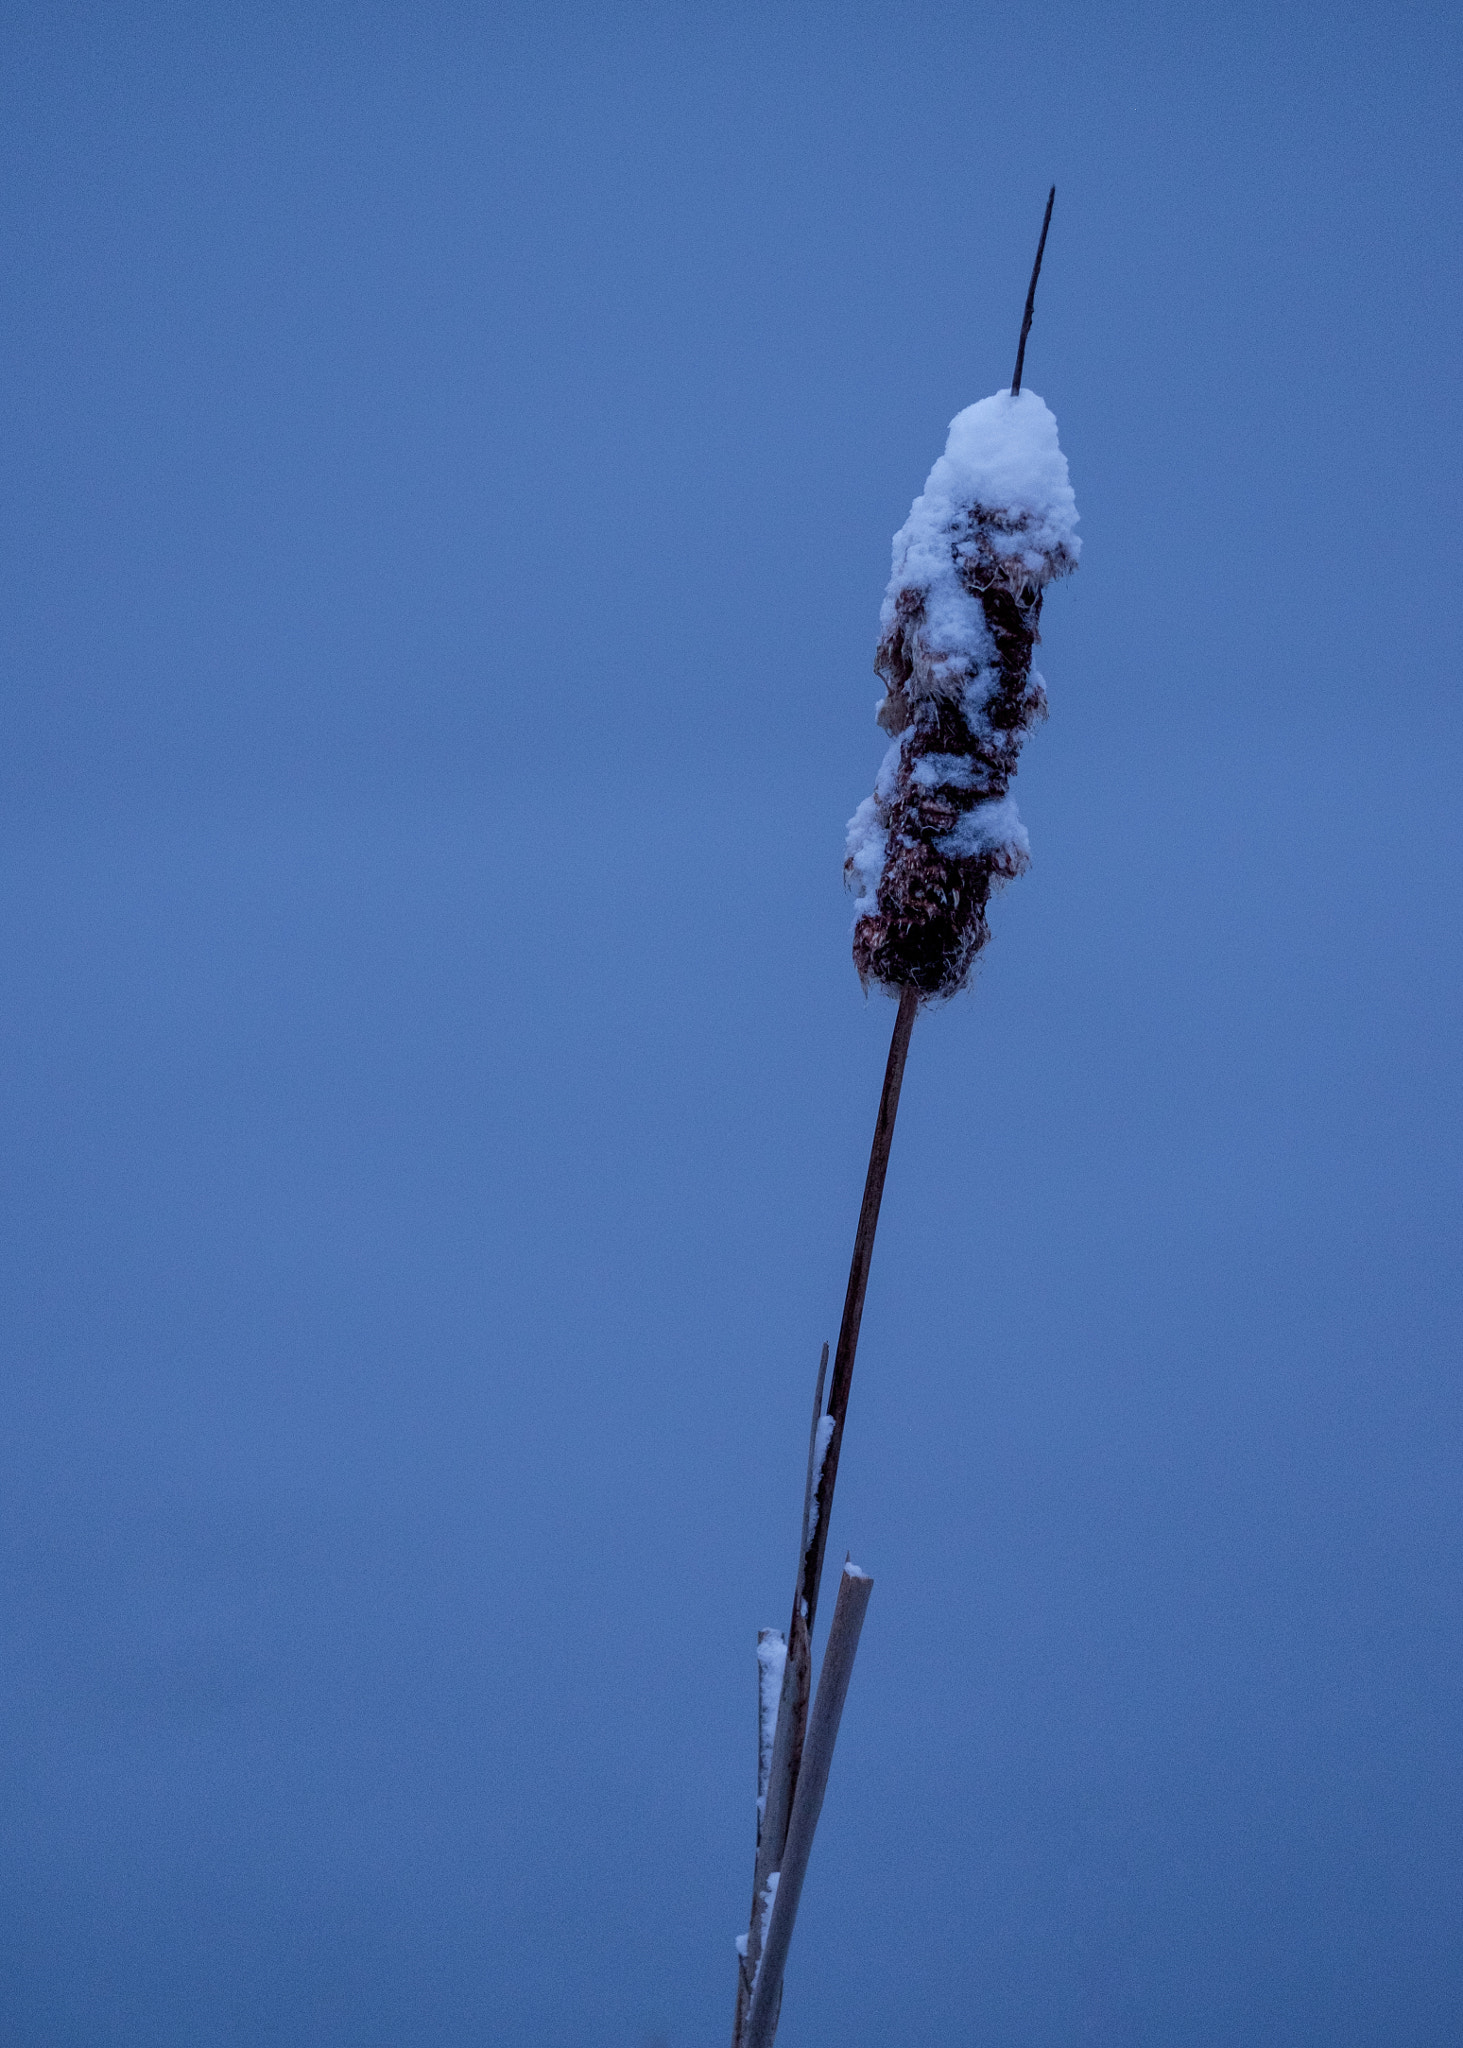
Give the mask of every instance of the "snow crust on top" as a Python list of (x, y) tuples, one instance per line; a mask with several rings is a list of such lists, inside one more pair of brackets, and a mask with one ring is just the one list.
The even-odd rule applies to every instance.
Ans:
[(889, 630), (902, 592), (923, 591), (922, 662), (912, 680), (913, 694), (962, 695), (978, 670), (992, 662), (995, 653), (980, 600), (966, 589), (959, 571), (965, 558), (985, 554), (1015, 593), (1027, 584), (1037, 589), (1075, 566), (1080, 550), (1076, 504), (1054, 416), (1037, 393), (1025, 389), (1015, 396), (1004, 390), (964, 408), (950, 423), (945, 451), (934, 464), (892, 546), (892, 573), (881, 611), (881, 630)]
[(1032, 662), (1046, 585), (1077, 567), (1077, 509), (1054, 417), (1037, 393), (1001, 391), (960, 411), (950, 423), (946, 446), (894, 540), (875, 667), (886, 687), (875, 716), (891, 741), (870, 796), (849, 821), (844, 874), (854, 896), (854, 959), (863, 981), (935, 999), (963, 987), (989, 934), (985, 913), (990, 894), (1029, 865), (1029, 838), (1009, 792), (1025, 733), (1046, 713), (1045, 687)]
[(932, 584), (948, 565), (948, 537), (971, 505), (1006, 515), (1014, 531), (992, 537), (997, 552), (1020, 558), (1032, 576), (1040, 575), (1044, 559), (1064, 552), (1074, 560), (1080, 552), (1076, 503), (1054, 416), (1039, 395), (1025, 388), (1016, 396), (1005, 390), (965, 407), (950, 423), (945, 451), (934, 463), (905, 523), (893, 539), (893, 570), (883, 623), (888, 624), (899, 589), (912, 584)]

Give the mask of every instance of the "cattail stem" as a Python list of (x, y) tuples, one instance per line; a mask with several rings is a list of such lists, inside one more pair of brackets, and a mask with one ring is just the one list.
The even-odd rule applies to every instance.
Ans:
[[(760, 1862), (767, 1797), (773, 1763), (775, 1727), (780, 1708), (787, 1653), (786, 1637), (777, 1629), (758, 1630), (757, 1660), (758, 1674), (758, 1758), (757, 1841)], [(748, 2011), (757, 1956), (748, 1952), (752, 1938), (751, 1933), (739, 1943), (739, 1978), (733, 2040), (734, 2048), (741, 2042)], [(818, 1385), (821, 1396), (822, 1366), (826, 1366), (827, 1348), (825, 1344)], [(754, 1932), (758, 1931), (754, 1899)]]
[(783, 1976), (817, 1822), (823, 1805), (833, 1752), (873, 1580), (848, 1564), (843, 1571), (799, 1773), (795, 1801), (743, 2037), (744, 2048), (771, 2048), (780, 2008)]
[(758, 1630), (757, 1664), (758, 1668), (758, 1782), (757, 1803), (759, 1844), (771, 1766), (776, 1714), (780, 1701), (782, 1675), (786, 1657), (786, 1639), (781, 1631), (769, 1628)]
[(760, 1959), (762, 1919), (769, 1878), (780, 1871), (803, 1760), (811, 1681), (811, 1640), (837, 1473), (838, 1458), (874, 1244), (910, 1038), (919, 1001), (918, 991), (906, 987), (901, 993), (890, 1046), (858, 1224), (836, 1354), (826, 1420), (831, 1421), (821, 1460), (817, 1456), (827, 1346), (820, 1360), (798, 1574), (756, 1858), (752, 1908), (734, 2021), (733, 2048), (744, 2048), (749, 2005), (748, 1985)]
[(1035, 295), (1054, 203), (1055, 189), (1054, 184), (1049, 192), (1036, 256), (1025, 305), (1011, 390), (1014, 397), (1020, 394), (1026, 343), (1033, 319)]
[[(798, 1614), (796, 1595), (794, 1622), (786, 1639), (777, 1631), (759, 1631), (759, 1699), (763, 1717), (759, 1727), (759, 1785), (757, 1848), (749, 1932), (739, 1947), (741, 1963), (731, 2048), (741, 2048), (750, 2002), (752, 1984), (760, 1953), (764, 1895), (769, 1878), (776, 1872), (782, 1854), (801, 1759), (811, 1681), (810, 1633)], [(822, 1348), (815, 1387), (798, 1559), (799, 1588), (808, 1535), (829, 1350), (826, 1341)], [(770, 1747), (766, 1747), (766, 1688), (771, 1676), (762, 1647), (774, 1635), (783, 1646), (775, 1719)]]
[(816, 1383), (811, 1426), (799, 1550), (800, 1570), (802, 1557), (807, 1547), (809, 1532), (809, 1520), (814, 1490), (818, 1474), (819, 1426), (823, 1418), (823, 1397), (830, 1346), (825, 1342), (822, 1349)]
[(845, 1420), (874, 1245), (910, 1038), (919, 1002), (918, 991), (908, 986), (901, 990), (875, 1128), (835, 1356), (827, 1411), (833, 1428), (814, 1484), (810, 1534), (805, 1547), (795, 1612), (800, 1608), (810, 1633), (814, 1623)]

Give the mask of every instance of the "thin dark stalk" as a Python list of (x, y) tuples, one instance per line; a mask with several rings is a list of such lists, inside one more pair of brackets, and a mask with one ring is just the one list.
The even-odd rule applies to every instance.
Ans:
[(1035, 295), (1054, 203), (1055, 185), (1050, 189), (1033, 270), (1026, 300), (1011, 391), (1014, 397), (1020, 394), (1026, 344), (1033, 319)]
[(836, 1480), (842, 1431), (847, 1408), (873, 1249), (911, 1033), (920, 998), (913, 988), (902, 991), (890, 1046), (855, 1241), (827, 1411), (834, 1424), (821, 1462), (815, 1457), (828, 1347), (820, 1360), (797, 1582), (787, 1640), (787, 1653), (755, 1865), (752, 1910), (734, 2021), (733, 2048), (741, 2048), (750, 2005), (750, 1981), (758, 1967), (764, 1895), (769, 1877), (780, 1869), (801, 1768), (811, 1689), (811, 1639)]
[(827, 1411), (833, 1426), (827, 1449), (814, 1483), (810, 1534), (804, 1552), (794, 1612), (811, 1632), (814, 1624), (844, 1426), (877, 1227), (910, 1038), (919, 1002), (918, 992), (908, 986), (902, 990), (889, 1051), (835, 1355)]

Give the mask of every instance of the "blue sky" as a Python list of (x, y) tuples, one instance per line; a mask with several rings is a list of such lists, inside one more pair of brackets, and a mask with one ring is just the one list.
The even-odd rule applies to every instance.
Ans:
[(1458, 9), (121, 6), (5, 7), (0, 26), (4, 606), (0, 606), (0, 1353), (6, 1608), (0, 2032), (18, 2048), (698, 2047), (726, 2038), (753, 1851), (755, 1629), (787, 1618), (813, 1370), (837, 1317), (892, 1007), (861, 994), (849, 960), (841, 833), (881, 758), (871, 663), (890, 543), (958, 408), (1007, 381), (1046, 185), (1059, 193), (1025, 375), (1057, 413), (1084, 523), (1081, 572), (1048, 600), (1041, 660), (1052, 704), (1015, 785), (1035, 860), (1002, 900), (974, 992), (916, 1025), (831, 1532), (877, 1579), (786, 1985), (785, 2048), (1337, 2048), (1455, 2043), (1463, 2026), (1459, 1318)]

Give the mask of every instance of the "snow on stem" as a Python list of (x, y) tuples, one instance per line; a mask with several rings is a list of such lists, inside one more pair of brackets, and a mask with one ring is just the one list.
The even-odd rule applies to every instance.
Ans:
[(824, 1801), (835, 1743), (873, 1580), (848, 1562), (843, 1571), (806, 1740), (781, 1867), (771, 1893), (770, 1908), (744, 2036), (744, 2048), (772, 2048), (780, 2007), (783, 1976), (815, 1831)]
[(758, 1631), (757, 1663), (758, 1667), (758, 1837), (760, 1841), (775, 1735), (775, 1729), (787, 1652), (787, 1641), (782, 1631), (769, 1628)]
[[(825, 1342), (820, 1357), (811, 1425), (799, 1553), (799, 1586), (795, 1592), (793, 1620), (786, 1638), (778, 1631), (759, 1631), (759, 1781), (757, 1851), (749, 1931), (736, 1942), (741, 1959), (732, 2048), (742, 2041), (766, 1918), (770, 1886), (774, 1889), (801, 1757), (811, 1680), (810, 1633), (798, 1610), (802, 1565), (809, 1541), (809, 1517), (825, 1437), (822, 1407), (829, 1348)], [(773, 1636), (780, 1646), (775, 1685), (763, 1646)]]
[(825, 1343), (822, 1349), (816, 1385), (810, 1436), (799, 1556), (806, 1552), (810, 1531), (810, 1515), (827, 1440), (826, 1419), (823, 1413), (823, 1395), (830, 1347)]

